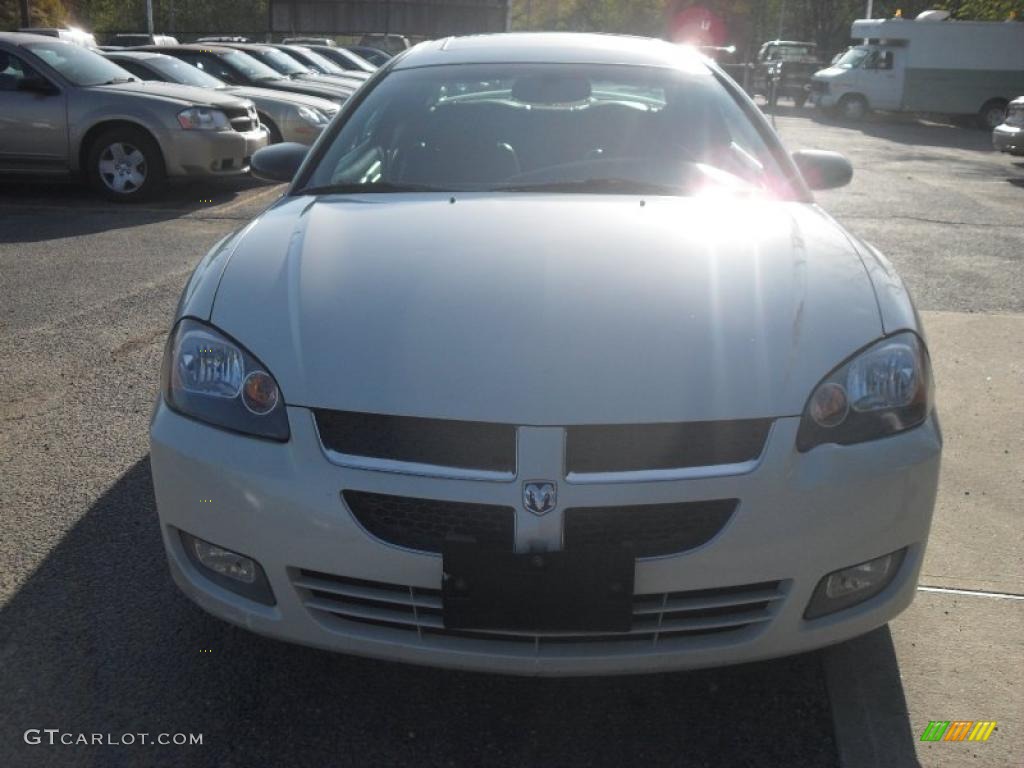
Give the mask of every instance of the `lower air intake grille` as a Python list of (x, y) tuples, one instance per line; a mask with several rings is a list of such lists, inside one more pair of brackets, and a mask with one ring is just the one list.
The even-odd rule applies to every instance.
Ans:
[(448, 536), (465, 537), (473, 539), (482, 546), (512, 551), (514, 542), (514, 511), (511, 507), (406, 497), (347, 490), (342, 495), (350, 511), (367, 531), (383, 541), (412, 549), (431, 552), (441, 552), (443, 543)]
[(449, 630), (444, 627), (441, 590), (360, 580), (308, 570), (292, 570), (292, 579), (307, 609), (317, 618), (338, 630), (356, 631), (368, 625), (401, 633), (395, 639), (407, 642), (416, 638), (428, 642), (432, 639), (450, 644), (465, 641), (520, 644), (537, 654), (568, 644), (606, 645), (628, 652), (631, 647), (644, 646), (704, 635), (727, 635), (763, 625), (772, 619), (785, 595), (782, 582), (775, 581), (711, 589), (638, 595), (634, 596), (632, 630), (623, 633), (533, 632), (509, 630)]
[(678, 553), (703, 545), (716, 535), (726, 524), (738, 504), (736, 499), (646, 505), (582, 508), (570, 508), (565, 511), (564, 536), (566, 550), (593, 549), (624, 545), (637, 557), (648, 557)]

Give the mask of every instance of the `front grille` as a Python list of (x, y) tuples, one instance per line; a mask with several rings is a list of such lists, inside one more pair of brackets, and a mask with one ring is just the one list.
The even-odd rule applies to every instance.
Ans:
[(224, 108), (223, 111), (227, 116), (233, 130), (240, 132), (247, 132), (255, 129), (259, 127), (259, 122), (257, 114), (254, 109), (243, 107), (237, 108)]
[(633, 602), (632, 630), (622, 633), (538, 632), (507, 630), (449, 630), (444, 627), (441, 590), (353, 579), (304, 569), (292, 570), (292, 580), (305, 606), (314, 617), (339, 631), (358, 632), (362, 629), (380, 639), (380, 629), (394, 631), (396, 641), (443, 642), (448, 645), (463, 642), (518, 644), (529, 653), (542, 654), (547, 650), (556, 655), (568, 644), (597, 645), (602, 653), (609, 651), (601, 645), (611, 645), (626, 652), (632, 647), (647, 647), (709, 635), (736, 635), (764, 625), (774, 616), (784, 596), (783, 582), (775, 581), (712, 589), (636, 595)]
[(738, 504), (738, 499), (693, 502), (566, 509), (564, 520), (564, 536), (565, 548), (570, 551), (625, 546), (637, 557), (648, 557), (678, 553), (703, 545), (716, 535), (726, 524)]
[(438, 466), (510, 473), (514, 473), (516, 458), (516, 429), (515, 425), (385, 415), (316, 409), (314, 415), (322, 444), (326, 449), (348, 455)]
[(572, 426), (567, 428), (566, 445), (567, 473), (595, 473), (677, 469), (739, 463), (753, 460), (760, 456), (772, 423), (771, 418), (733, 421), (715, 421), (676, 423)]
[(385, 542), (412, 549), (430, 552), (441, 552), (444, 541), (449, 536), (473, 540), (482, 546), (512, 551), (514, 543), (514, 510), (510, 507), (482, 504), (424, 499), (346, 490), (342, 495), (351, 513), (367, 531)]

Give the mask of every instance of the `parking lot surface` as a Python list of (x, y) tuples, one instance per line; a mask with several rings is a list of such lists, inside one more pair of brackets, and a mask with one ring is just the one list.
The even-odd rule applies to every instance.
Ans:
[[(208, 617), (177, 592), (164, 564), (149, 474), (146, 433), (162, 348), (175, 302), (192, 267), (218, 238), (245, 223), (283, 190), (248, 180), (174, 187), (165, 199), (140, 207), (108, 205), (75, 185), (0, 184), (0, 678), (0, 763), (12, 765), (569, 765), (790, 766), (1019, 765), (1024, 754), (1024, 721), (1019, 670), (1024, 668), (1024, 537), (1019, 515), (1024, 442), (1024, 165), (992, 152), (987, 134), (924, 121), (881, 119), (846, 128), (782, 108), (777, 124), (789, 148), (830, 148), (848, 154), (857, 170), (851, 186), (818, 196), (826, 210), (887, 253), (909, 285), (929, 333), (946, 444), (940, 497), (918, 601), (890, 627), (837, 649), (781, 660), (693, 673), (606, 679), (538, 680), (452, 673), (343, 657), (266, 640)], [(36, 727), (76, 733), (203, 733), (202, 746), (55, 746), (26, 744), (22, 733)], [(921, 744), (918, 740), (929, 720), (997, 720), (1000, 726), (985, 744)]]

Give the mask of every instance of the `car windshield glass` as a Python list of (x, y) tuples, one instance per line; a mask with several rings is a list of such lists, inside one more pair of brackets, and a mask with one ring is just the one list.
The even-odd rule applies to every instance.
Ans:
[(508, 64), (439, 66), (393, 71), (360, 103), (322, 155), (306, 186), (323, 190), (404, 191), (412, 187), (445, 190), (571, 191), (598, 193), (695, 194), (708, 190), (769, 194), (789, 198), (797, 194), (776, 162), (782, 151), (767, 127), (760, 127), (709, 70), (604, 65)]
[(227, 85), (218, 78), (212, 76), (181, 60), (168, 56), (160, 55), (146, 61), (148, 65), (172, 82), (187, 85), (210, 88), (221, 88)]
[(261, 61), (271, 67), (278, 72), (285, 75), (304, 74), (310, 72), (309, 68), (292, 57), (280, 50), (272, 48), (260, 49), (258, 55)]
[(374, 72), (377, 68), (361, 56), (350, 51), (338, 48), (340, 49), (334, 49), (336, 56), (348, 62), (350, 67), (369, 72)]
[(232, 51), (222, 54), (223, 60), (239, 71), (246, 77), (253, 80), (272, 79), (280, 79), (280, 74), (256, 59), (240, 51)]
[(850, 48), (835, 62), (835, 66), (848, 69), (857, 67), (862, 65), (870, 53), (870, 49), (864, 48)]
[(137, 79), (131, 73), (100, 55), (74, 44), (55, 41), (51, 43), (43, 42), (25, 44), (27, 49), (44, 61), (74, 85), (89, 86), (133, 81)]
[(303, 48), (301, 51), (302, 55), (314, 66), (324, 73), (331, 74), (344, 74), (344, 70), (333, 62), (311, 49)]

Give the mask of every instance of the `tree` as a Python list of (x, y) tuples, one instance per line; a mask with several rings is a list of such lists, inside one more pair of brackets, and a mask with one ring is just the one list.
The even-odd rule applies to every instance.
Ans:
[[(63, 4), (62, 0), (30, 0), (30, 25), (40, 27), (60, 26), (67, 20), (67, 11)], [(22, 26), (19, 0), (0, 0), (0, 29), (7, 30), (16, 30)]]

